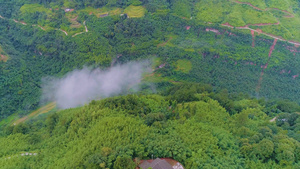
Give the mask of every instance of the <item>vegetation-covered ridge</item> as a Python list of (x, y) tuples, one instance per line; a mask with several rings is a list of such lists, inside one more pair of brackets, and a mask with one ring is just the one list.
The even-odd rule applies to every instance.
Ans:
[[(298, 127), (300, 115), (296, 112), (300, 110), (299, 106), (290, 102), (267, 102), (262, 99), (258, 100), (242, 94), (232, 95), (225, 90), (214, 93), (210, 85), (192, 84), (179, 84), (161, 94), (151, 95), (129, 95), (110, 98), (99, 101), (93, 101), (88, 105), (78, 108), (59, 111), (38, 116), (18, 125), (8, 126), (2, 132), (0, 138), (0, 165), (4, 168), (91, 168), (133, 169), (140, 160), (161, 157), (168, 157), (177, 160), (187, 168), (299, 168), (300, 150)], [(272, 119), (275, 115), (277, 120)]]

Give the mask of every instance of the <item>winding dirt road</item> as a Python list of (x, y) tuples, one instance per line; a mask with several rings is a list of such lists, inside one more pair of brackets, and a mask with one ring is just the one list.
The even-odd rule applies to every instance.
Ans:
[[(83, 33), (88, 32), (88, 29), (85, 23), (87, 22), (85, 21), (84, 20), (85, 32), (81, 32), (76, 34), (71, 37), (73, 37)], [(16, 23), (21, 23), (23, 25), (27, 25), (27, 23), (20, 21), (18, 21), (14, 19), (11, 19)], [(68, 34), (65, 30), (59, 29), (54, 29), (62, 32), (67, 36), (68, 36)], [(42, 26), (33, 24), (33, 25), (30, 26), (35, 26), (36, 28), (36, 26), (40, 28), (45, 31), (47, 30), (43, 27)], [(0, 18), (3, 19), (7, 20), (7, 19), (0, 15)]]
[(72, 37), (74, 37), (81, 34), (88, 32), (88, 29), (86, 25), (86, 21), (83, 22), (83, 23), (85, 27), (85, 32), (80, 32), (73, 35)]

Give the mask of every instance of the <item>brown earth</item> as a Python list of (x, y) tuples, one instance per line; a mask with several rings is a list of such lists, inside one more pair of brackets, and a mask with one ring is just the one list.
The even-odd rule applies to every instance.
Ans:
[(0, 54), (0, 61), (2, 61), (6, 62), (8, 59), (8, 57), (4, 55)]

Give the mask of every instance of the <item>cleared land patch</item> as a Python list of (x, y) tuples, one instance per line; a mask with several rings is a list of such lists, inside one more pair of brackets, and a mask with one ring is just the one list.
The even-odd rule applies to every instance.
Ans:
[(51, 10), (46, 8), (42, 5), (38, 4), (24, 4), (20, 9), (21, 13), (31, 13), (40, 12), (44, 12), (48, 14), (51, 14), (52, 12)]
[(78, 11), (80, 12), (84, 12), (90, 14), (88, 15), (92, 15), (92, 14), (97, 16), (98, 18), (103, 17), (110, 15), (120, 15), (122, 13), (122, 9), (120, 8), (109, 8), (105, 7), (101, 8), (96, 8), (88, 7), (86, 8)]
[(135, 6), (132, 5), (128, 6), (126, 9), (125, 7), (124, 13), (125, 13), (130, 17), (143, 17), (145, 15), (146, 9), (144, 7), (140, 6)]
[(41, 114), (46, 113), (50, 111), (56, 107), (56, 103), (55, 102), (51, 102), (53, 103), (50, 103), (47, 105), (43, 107), (42, 107), (28, 115), (20, 119), (19, 119), (12, 124), (15, 125), (16, 125), (25, 121), (29, 119), (37, 116)]

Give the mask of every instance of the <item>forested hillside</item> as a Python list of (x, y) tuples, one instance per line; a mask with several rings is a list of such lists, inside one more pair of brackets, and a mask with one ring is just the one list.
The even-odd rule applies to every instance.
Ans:
[[(139, 160), (151, 158), (152, 154), (156, 157), (169, 157), (178, 161), (188, 169), (205, 168), (295, 168), (299, 167), (299, 153), (300, 148), (298, 132), (299, 118), (299, 113), (282, 113), (275, 122), (271, 122), (271, 116), (287, 110), (264, 100), (252, 99), (245, 95), (229, 95), (225, 92), (213, 93), (211, 86), (196, 84), (181, 84), (174, 87), (160, 95), (132, 95), (110, 98), (99, 101), (93, 101), (84, 107), (55, 112), (32, 119), (28, 122), (6, 128), (0, 139), (0, 165), (4, 168), (98, 168), (133, 169)], [(298, 105), (292, 111), (300, 109)], [(229, 104), (233, 105), (227, 110)]]
[[(299, 92), (300, 72), (300, 2), (296, 0), (177, 0), (171, 1), (161, 0), (0, 0), (0, 166), (11, 168), (132, 168), (138, 160), (151, 158), (152, 153), (155, 157), (169, 157), (175, 159), (188, 168), (299, 168), (300, 151), (298, 124), (300, 96)], [(56, 110), (54, 102), (48, 103), (41, 102), (43, 86), (47, 77), (61, 78), (70, 72), (84, 68), (110, 70), (113, 66), (146, 59), (152, 61), (152, 72), (143, 76), (139, 93), (93, 101), (88, 105), (74, 109)], [(128, 93), (133, 93), (133, 88), (128, 87)]]
[[(162, 1), (49, 1), (12, 0), (10, 1), (1, 1), (0, 19), (1, 30), (0, 34), (1, 42), (1, 75), (0, 92), (1, 96), (0, 109), (2, 119), (14, 113), (24, 115), (37, 108), (39, 104), (41, 89), (41, 79), (48, 75), (61, 76), (76, 68), (80, 68), (84, 65), (88, 66), (105, 68), (110, 66), (112, 61), (116, 64), (140, 59), (157, 57), (158, 65), (165, 65), (155, 71), (154, 76), (147, 79), (155, 83), (178, 81), (187, 81), (209, 83), (217, 89), (225, 88), (232, 92), (245, 92), (257, 97), (265, 97), (269, 99), (289, 99), (299, 103), (298, 84), (299, 68), (298, 64), (299, 48), (291, 42), (274, 39), (260, 31), (255, 30), (233, 29), (227, 25), (223, 26), (214, 22), (203, 22), (196, 18), (197, 5), (192, 4), (204, 3), (204, 1), (176, 1), (172, 2)], [(278, 7), (280, 3), (270, 3), (268, 7)], [(250, 2), (262, 8), (267, 5)], [(292, 11), (297, 16), (298, 8), (294, 7)], [(190, 8), (177, 8), (182, 5)], [(297, 26), (300, 22), (292, 22)], [(224, 5), (228, 3), (237, 3), (228, 1)], [(280, 30), (275, 35), (280, 35)], [(298, 3), (290, 1), (294, 5)], [(189, 16), (185, 12), (190, 12)]]

